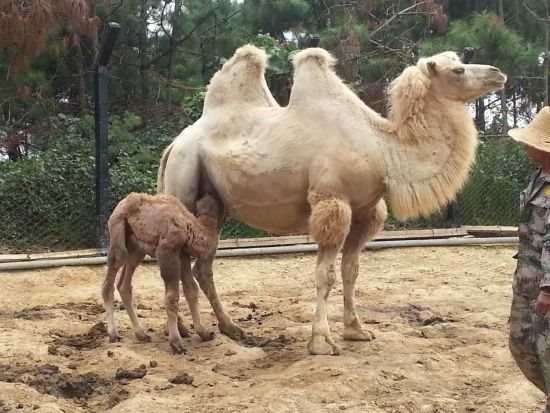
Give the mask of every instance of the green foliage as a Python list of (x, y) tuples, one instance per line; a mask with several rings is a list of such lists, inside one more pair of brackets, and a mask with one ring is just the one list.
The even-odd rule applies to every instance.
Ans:
[(299, 27), (304, 21), (310, 8), (308, 1), (304, 0), (245, 0), (243, 10), (246, 24), (250, 26), (253, 31), (263, 31), (274, 35), (281, 34), (285, 31)]
[(461, 210), (463, 225), (517, 225), (519, 218), (519, 194), (526, 186), (530, 175), (535, 168), (520, 145), (510, 139), (502, 139), (496, 141), (482, 142), (478, 150), (477, 159), (468, 181), (458, 198)]
[[(110, 64), (110, 111), (119, 115), (110, 117), (111, 207), (130, 191), (154, 192), (158, 162), (162, 150), (185, 125), (201, 116), (206, 84), (237, 47), (251, 42), (265, 50), (269, 58), (266, 73), (268, 85), (279, 102), (285, 105), (292, 82), (292, 59), (299, 47), (292, 41), (283, 41), (288, 32), (298, 39), (309, 33), (319, 33), (321, 44), (340, 59), (340, 75), (363, 92), (360, 96), (383, 113), (385, 87), (405, 66), (414, 62), (418, 55), (429, 55), (445, 50), (461, 51), (465, 46), (477, 48), (475, 62), (496, 65), (509, 75), (506, 93), (518, 97), (517, 112), (520, 118), (542, 102), (542, 68), (538, 62), (544, 43), (546, 9), (540, 0), (504, 1), (504, 26), (497, 17), (497, 2), (489, 0), (442, 2), (449, 24), (446, 33), (435, 33), (428, 17), (415, 9), (403, 14), (396, 14), (412, 5), (411, 0), (344, 2), (333, 0), (247, 0), (240, 2), (229, 0), (126, 0), (110, 10), (105, 9), (107, 2), (96, 2), (96, 13), (100, 18), (119, 22), (122, 28)], [(70, 41), (59, 47), (59, 55), (45, 54), (32, 59), (28, 71), (12, 80), (6, 61), (0, 61), (0, 136), (12, 137), (31, 126), (51, 123), (51, 129), (33, 138), (34, 150), (28, 158), (12, 162), (0, 162), (0, 209), (5, 215), (0, 233), (0, 245), (24, 248), (68, 248), (94, 245), (94, 149), (93, 122), (90, 116), (91, 70), (95, 48), (84, 41), (77, 43)], [(472, 177), (459, 197), (464, 224), (516, 224), (517, 195), (525, 184), (530, 166), (520, 147), (507, 140), (481, 144)], [(418, 227), (447, 225), (444, 215), (437, 214), (430, 218), (403, 223), (390, 222), (390, 226)], [(230, 220), (222, 236), (257, 236), (263, 234)], [(490, 106), (492, 125), (484, 125), (495, 134), (501, 133), (498, 103)], [(352, 40), (354, 51), (348, 53), (342, 45), (343, 39)], [(146, 28), (145, 50), (141, 50), (140, 31)], [(178, 45), (169, 54), (169, 48), (179, 39)], [(79, 119), (64, 115), (78, 113)], [(28, 88), (22, 97), (20, 86)], [(148, 15), (142, 20), (142, 10)], [(178, 112), (183, 106), (185, 114)]]
[[(19, 162), (0, 162), (0, 207), (4, 224), (0, 227), (0, 245), (17, 250), (95, 247), (95, 156), (93, 119), (89, 116), (78, 118), (60, 116), (52, 120), (53, 134), (62, 138), (47, 142), (41, 152)], [(135, 115), (128, 113), (122, 116), (112, 116), (109, 127), (110, 135), (110, 209), (131, 191), (152, 193), (156, 192), (156, 178), (160, 155), (164, 147), (168, 145), (179, 130), (180, 125), (173, 125), (152, 127), (144, 132), (136, 128), (140, 121)]]
[(281, 47), (275, 39), (269, 35), (265, 34), (258, 34), (252, 41), (253, 44), (258, 47), (263, 49), (267, 53), (268, 60), (265, 74), (268, 79), (275, 75), (285, 75), (290, 76), (292, 68), (292, 60), (295, 54), (299, 51), (297, 45), (293, 43), (288, 43), (285, 47)]

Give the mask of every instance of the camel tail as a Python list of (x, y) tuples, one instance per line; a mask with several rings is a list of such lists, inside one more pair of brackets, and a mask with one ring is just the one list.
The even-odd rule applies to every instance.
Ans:
[(164, 193), (165, 187), (164, 182), (164, 178), (167, 160), (168, 160), (170, 153), (173, 147), (174, 143), (172, 143), (164, 150), (161, 158), (158, 172), (157, 177), (157, 193), (159, 194)]
[(330, 69), (334, 66), (336, 60), (329, 52), (324, 49), (320, 48), (309, 48), (304, 50), (297, 53), (293, 61), (293, 66), (295, 70), (307, 62), (313, 63), (318, 65), (323, 68)]

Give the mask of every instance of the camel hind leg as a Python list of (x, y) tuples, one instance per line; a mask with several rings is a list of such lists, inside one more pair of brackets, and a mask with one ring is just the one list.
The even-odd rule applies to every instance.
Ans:
[(132, 251), (129, 255), (123, 271), (117, 284), (117, 288), (125, 308), (131, 321), (135, 336), (141, 341), (151, 341), (151, 337), (147, 333), (139, 320), (133, 303), (132, 286), (132, 279), (136, 269), (142, 261), (144, 257), (143, 253), (136, 251)]
[(364, 341), (369, 341), (375, 338), (372, 332), (363, 330), (356, 312), (355, 303), (355, 283), (358, 275), (359, 265), (359, 258), (361, 251), (366, 243), (375, 237), (382, 228), (387, 215), (387, 209), (384, 201), (380, 200), (378, 204), (372, 209), (365, 211), (360, 211), (355, 214), (352, 220), (350, 232), (345, 241), (343, 249), (341, 270), (343, 283), (344, 299), (344, 333), (343, 337), (345, 340)]
[(111, 248), (107, 260), (107, 272), (102, 287), (102, 295), (106, 316), (107, 332), (111, 342), (121, 341), (122, 339), (118, 332), (114, 317), (114, 285), (117, 273), (122, 266), (124, 271), (123, 265), (127, 257), (127, 253), (126, 250), (116, 250), (115, 248)]
[(102, 287), (102, 296), (104, 303), (106, 316), (107, 332), (111, 342), (120, 341), (121, 337), (118, 332), (114, 317), (114, 285), (117, 273), (122, 266), (123, 268), (121, 277), (123, 277), (125, 266), (129, 256), (126, 244), (126, 222), (115, 210), (109, 222), (110, 246), (107, 259), (107, 272)]
[(351, 209), (347, 202), (335, 197), (310, 195), (309, 199), (312, 209), (309, 224), (310, 234), (319, 246), (316, 269), (315, 273), (317, 294), (316, 299), (316, 308), (312, 328), (312, 336), (307, 347), (310, 354), (340, 354), (340, 349), (332, 339), (328, 322), (327, 307), (328, 297), (336, 279), (335, 266), (336, 257), (349, 231), (351, 219)]

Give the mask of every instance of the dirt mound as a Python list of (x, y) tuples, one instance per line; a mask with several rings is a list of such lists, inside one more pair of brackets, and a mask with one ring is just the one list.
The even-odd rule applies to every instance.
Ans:
[(99, 347), (105, 342), (105, 338), (107, 334), (106, 325), (102, 322), (96, 322), (86, 333), (71, 335), (59, 330), (50, 331), (50, 334), (58, 336), (54, 340), (54, 344), (58, 346), (66, 346), (81, 350), (84, 349), (93, 349)]
[(94, 395), (99, 395), (108, 393), (113, 386), (114, 381), (100, 376), (96, 373), (90, 372), (79, 374), (75, 373), (61, 372), (58, 366), (50, 364), (44, 364), (36, 367), (18, 364), (14, 365), (0, 364), (0, 381), (28, 384), (36, 390), (41, 393), (63, 398), (78, 399), (82, 402)]

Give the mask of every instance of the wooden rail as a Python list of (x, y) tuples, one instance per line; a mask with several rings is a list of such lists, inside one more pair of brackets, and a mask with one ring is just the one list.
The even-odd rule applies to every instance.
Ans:
[[(383, 240), (426, 239), (460, 237), (474, 236), (481, 237), (517, 236), (517, 227), (493, 226), (464, 226), (459, 228), (432, 229), (416, 230), (382, 231), (374, 240)], [(219, 249), (251, 248), (258, 247), (293, 245), (314, 243), (309, 235), (295, 235), (293, 236), (286, 236), (233, 239), (221, 240), (219, 244)], [(0, 254), (0, 263), (20, 261), (31, 261), (49, 259), (78, 258), (85, 257), (93, 257), (98, 255), (98, 250), (94, 249), (81, 249), (83, 250), (64, 251), (58, 252), (19, 254)]]

